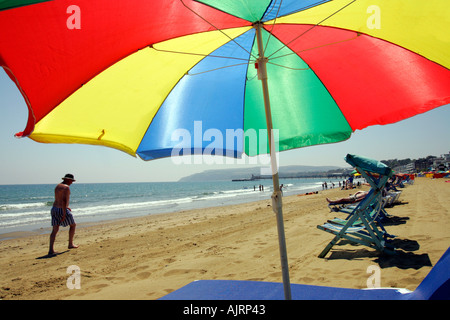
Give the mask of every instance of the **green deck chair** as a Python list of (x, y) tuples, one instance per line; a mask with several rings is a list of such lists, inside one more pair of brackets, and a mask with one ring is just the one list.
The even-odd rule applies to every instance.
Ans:
[(386, 245), (385, 232), (379, 228), (376, 221), (381, 209), (381, 205), (373, 206), (374, 203), (382, 203), (382, 191), (388, 180), (392, 175), (392, 170), (381, 162), (363, 157), (349, 154), (345, 158), (346, 162), (356, 168), (371, 186), (371, 191), (354, 209), (350, 217), (344, 225), (329, 223), (316, 226), (321, 230), (334, 234), (335, 236), (319, 255), (320, 258), (324, 258), (334, 245), (341, 239), (346, 239), (354, 243), (364, 245), (378, 250), (382, 252), (393, 253), (394, 251)]

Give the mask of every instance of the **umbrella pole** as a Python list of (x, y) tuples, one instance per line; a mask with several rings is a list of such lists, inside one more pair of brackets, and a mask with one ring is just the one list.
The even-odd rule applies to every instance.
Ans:
[(258, 77), (262, 82), (263, 93), (269, 142), (270, 155), (271, 159), (272, 177), (274, 190), (272, 196), (272, 204), (273, 210), (276, 214), (277, 222), (279, 246), (280, 255), (285, 298), (287, 300), (291, 300), (291, 291), (289, 275), (289, 268), (287, 254), (285, 234), (284, 223), (282, 211), (282, 197), (279, 182), (278, 169), (276, 157), (275, 143), (272, 131), (273, 127), (271, 114), (266, 65), (268, 60), (264, 55), (262, 36), (261, 32), (262, 24), (263, 23), (259, 22), (254, 24), (256, 31), (259, 54), (258, 65)]

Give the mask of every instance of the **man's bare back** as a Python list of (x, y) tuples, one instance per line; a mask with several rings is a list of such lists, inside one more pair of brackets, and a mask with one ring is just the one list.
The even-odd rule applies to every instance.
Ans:
[(62, 208), (64, 209), (69, 207), (70, 192), (70, 188), (69, 185), (63, 183), (59, 183), (55, 188), (55, 200), (53, 204), (53, 206), (58, 208)]

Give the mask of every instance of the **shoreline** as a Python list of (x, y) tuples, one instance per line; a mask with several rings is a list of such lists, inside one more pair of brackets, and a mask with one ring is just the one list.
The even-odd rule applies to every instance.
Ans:
[[(96, 215), (88, 217), (76, 214), (81, 210), (87, 210), (84, 208), (75, 208), (74, 217), (78, 227), (82, 227), (114, 221), (118, 220), (142, 217), (153, 215), (172, 213), (182, 211), (212, 208), (238, 204), (242, 204), (270, 199), (272, 194), (270, 190), (263, 191), (263, 192), (256, 190), (251, 198), (244, 198), (240, 197), (225, 199), (221, 198), (217, 199), (201, 199), (202, 201), (197, 201), (179, 204), (181, 208), (173, 207), (163, 208), (165, 207), (147, 208), (147, 213), (135, 212), (114, 212), (106, 215)], [(50, 218), (50, 206), (48, 209), (48, 221), (44, 222), (37, 222), (9, 227), (0, 230), (0, 241), (33, 235), (46, 234), (50, 234), (52, 230)], [(320, 191), (320, 187), (317, 186), (304, 189), (302, 192), (311, 192)], [(285, 193), (293, 195), (298, 192), (288, 190)], [(244, 190), (251, 188), (242, 188)]]
[[(0, 241), (0, 267), (4, 271), (0, 280), (0, 299), (156, 299), (195, 280), (214, 279), (248, 280), (281, 282), (281, 275), (275, 217), (271, 207), (271, 199), (254, 202), (211, 208), (197, 209), (103, 222), (77, 228), (75, 243), (81, 247), (74, 250), (67, 250), (67, 229), (59, 232), (54, 248), (62, 253), (52, 258), (46, 257), (48, 246), (48, 234), (34, 235)], [(384, 256), (367, 247), (341, 243), (335, 246), (324, 260), (316, 257), (333, 236), (328, 233), (318, 230), (316, 226), (337, 215), (329, 212), (325, 197), (335, 198), (345, 196), (359, 189), (347, 190), (330, 189), (308, 196), (288, 196), (283, 198), (284, 215), (291, 283), (354, 288), (366, 288), (368, 276), (367, 268), (374, 264), (381, 268), (381, 286), (415, 289), (448, 247), (450, 240), (448, 230), (450, 226), (450, 185), (439, 179), (418, 178), (414, 184), (403, 189), (399, 204), (385, 210), (396, 218), (397, 223), (385, 226), (388, 231), (398, 236), (395, 240), (400, 246), (399, 254), (393, 257)], [(66, 285), (67, 277), (67, 266), (78, 265), (81, 271), (81, 290), (69, 290)]]

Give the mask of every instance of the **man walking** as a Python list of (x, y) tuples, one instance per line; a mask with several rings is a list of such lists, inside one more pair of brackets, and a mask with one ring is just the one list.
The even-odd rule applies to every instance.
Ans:
[(66, 227), (70, 225), (69, 232), (69, 241), (68, 248), (71, 249), (78, 248), (78, 246), (73, 244), (73, 240), (75, 232), (76, 224), (74, 220), (73, 216), (69, 207), (70, 193), (70, 186), (75, 180), (73, 174), (66, 174), (64, 178), (62, 183), (58, 184), (55, 189), (55, 200), (52, 207), (51, 212), (51, 222), (53, 229), (50, 238), (49, 255), (55, 255), (54, 247), (54, 243), (60, 226)]

